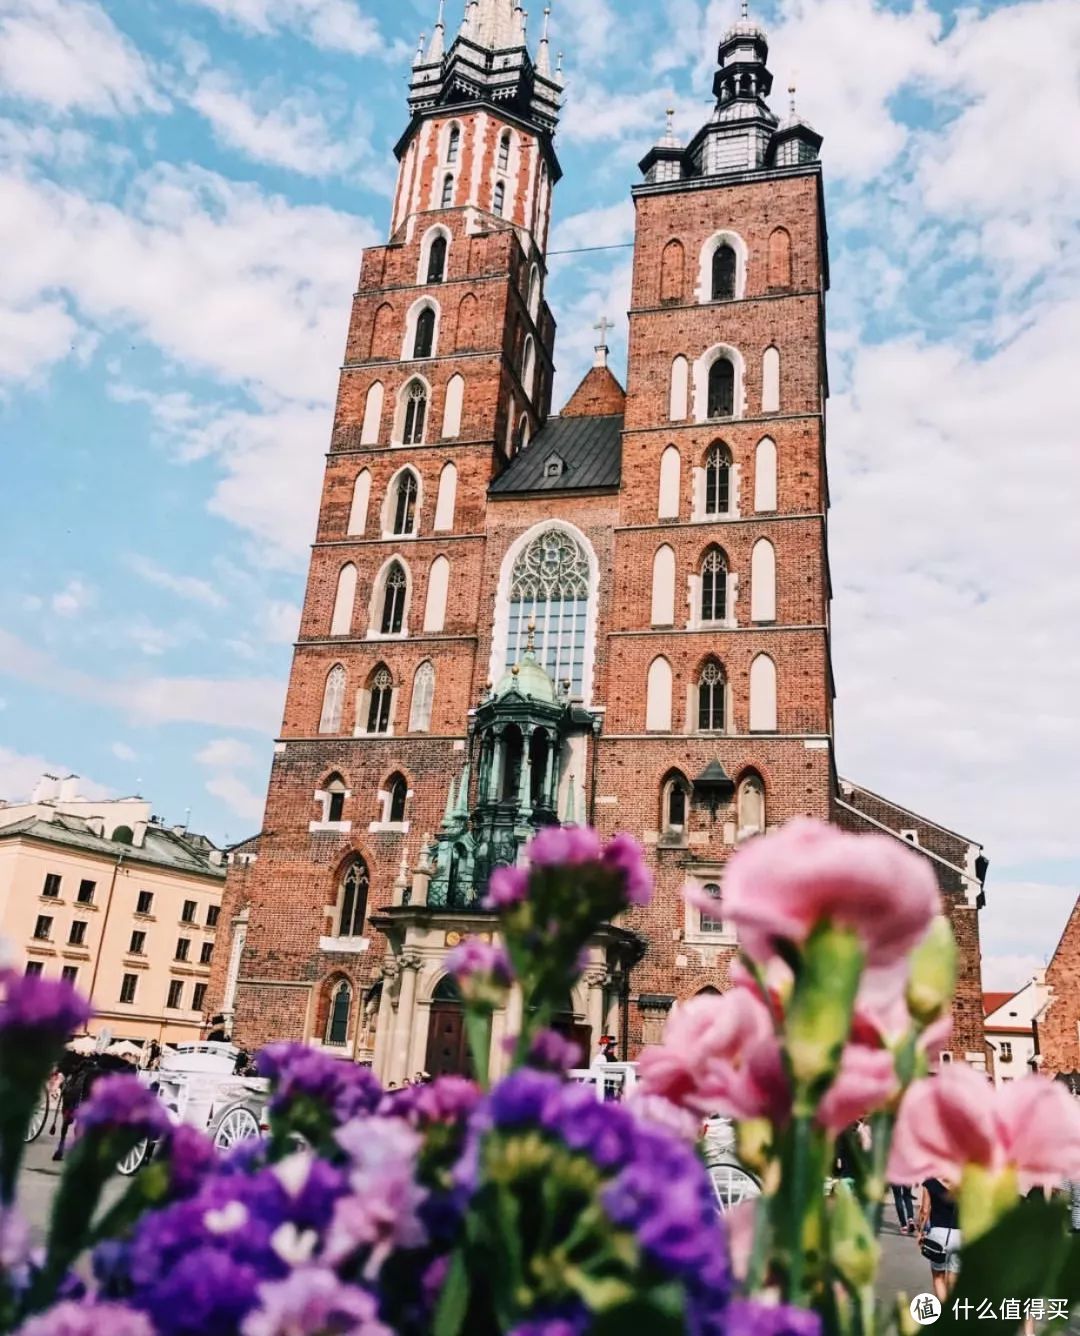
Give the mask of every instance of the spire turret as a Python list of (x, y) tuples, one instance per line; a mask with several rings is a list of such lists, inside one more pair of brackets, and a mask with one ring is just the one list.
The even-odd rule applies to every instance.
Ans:
[(537, 73), (546, 78), (551, 78), (549, 30), (551, 7), (547, 5), (543, 11), (544, 21), (541, 39), (538, 51), (536, 65)]
[(467, 0), (459, 33), (447, 50), (446, 46), (444, 5), (440, 3), (430, 46), (425, 53), (423, 37), (415, 57), (409, 99), (414, 116), (450, 104), (490, 102), (534, 124), (543, 134), (554, 135), (561, 108), (561, 74), (551, 75), (547, 17), (535, 65), (528, 50), (527, 13), (521, 0)]
[(740, 13), (719, 44), (713, 88), (717, 100), (713, 116), (685, 150), (680, 150), (671, 133), (648, 153), (640, 165), (649, 184), (663, 184), (687, 178), (716, 177), (782, 166), (798, 165), (816, 159), (822, 138), (792, 114), (792, 119), (782, 127), (767, 101), (772, 90), (773, 76), (768, 66), (769, 45), (765, 30), (750, 14), (748, 0), (740, 0)]

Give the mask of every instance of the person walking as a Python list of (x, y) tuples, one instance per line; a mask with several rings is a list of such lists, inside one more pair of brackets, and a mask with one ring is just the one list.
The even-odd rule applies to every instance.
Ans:
[(914, 1196), (911, 1186), (907, 1184), (890, 1184), (899, 1227), (900, 1234), (913, 1234), (915, 1230), (915, 1213)]
[(943, 1305), (955, 1286), (960, 1269), (960, 1252), (962, 1241), (959, 1225), (958, 1206), (947, 1186), (940, 1180), (933, 1178), (924, 1181), (921, 1187), (917, 1221), (921, 1252), (930, 1264), (933, 1292)]

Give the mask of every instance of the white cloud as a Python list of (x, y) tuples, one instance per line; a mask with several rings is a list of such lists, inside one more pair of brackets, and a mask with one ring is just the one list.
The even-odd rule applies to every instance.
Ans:
[[(844, 772), (988, 843), (998, 862), (1079, 855), (1071, 793), (1080, 733), (1072, 666), (1080, 655), (1080, 589), (1072, 575), (1080, 565), (1080, 527), (1074, 522), (1076, 465), (1070, 440), (1062, 430), (1071, 402), (1080, 299), (1032, 313), (1031, 326), (981, 361), (959, 345), (900, 340), (856, 352), (849, 390), (832, 402), (830, 436), (834, 509), (831, 527), (840, 763)], [(992, 820), (996, 794), (1017, 784), (1039, 787), (1002, 822)]]
[(75, 617), (94, 605), (97, 600), (96, 590), (79, 578), (75, 577), (70, 580), (64, 588), (53, 595), (50, 600), (50, 607), (56, 615), (67, 618)]
[(0, 89), (16, 97), (41, 104), (56, 112), (81, 111), (99, 115), (132, 114), (146, 109), (161, 110), (167, 105), (156, 89), (147, 63), (132, 42), (119, 30), (99, 5), (85, 0), (0, 0)]
[[(283, 548), (295, 555), (310, 538), (322, 456), (329, 435), (335, 383), (347, 321), (348, 302), (363, 246), (377, 236), (370, 222), (320, 207), (300, 207), (200, 169), (159, 166), (135, 179), (124, 210), (42, 181), (0, 174), (0, 253), (20, 255), (20, 264), (0, 269), (0, 374), (5, 367), (5, 317), (66, 294), (72, 317), (93, 330), (129, 332), (155, 345), (167, 359), (248, 391), (258, 408), (220, 410), (212, 400), (195, 401), (178, 392), (159, 397), (139, 387), (113, 387), (114, 398), (145, 402), (166, 434), (191, 457), (215, 453), (223, 475), (210, 507), (270, 543), (271, 558)], [(51, 332), (36, 356), (30, 346), (15, 347), (13, 370), (22, 376), (61, 353), (67, 326)]]
[(235, 814), (252, 823), (261, 822), (265, 806), (265, 796), (256, 792), (235, 775), (224, 773), (211, 777), (206, 783), (205, 788), (210, 794), (224, 802)]
[(361, 56), (377, 53), (383, 49), (383, 43), (375, 20), (362, 12), (353, 0), (190, 0), (253, 33), (271, 35), (290, 30), (301, 34), (315, 45), (326, 49), (346, 51)]
[(134, 749), (127, 744), (122, 742), (114, 742), (110, 749), (113, 755), (119, 760), (126, 762), (133, 762), (137, 760), (138, 756)]
[(277, 600), (273, 600), (260, 610), (259, 623), (261, 636), (273, 644), (293, 644), (298, 637), (302, 609), (296, 604)]
[(151, 559), (140, 555), (133, 555), (127, 562), (130, 569), (146, 582), (170, 592), (187, 601), (196, 602), (218, 610), (227, 606), (227, 599), (207, 581), (193, 576), (177, 575), (165, 569)]
[(255, 678), (224, 679), (165, 676), (134, 677), (106, 680), (70, 667), (44, 652), (29, 646), (12, 634), (0, 628), (0, 674), (37, 684), (46, 680), (53, 691), (110, 708), (139, 723), (195, 723), (274, 734), (280, 722), (285, 683), (275, 680)]
[(553, 230), (549, 249), (555, 251), (580, 247), (615, 245), (632, 242), (634, 236), (635, 210), (632, 200), (626, 199), (612, 205), (598, 207), (561, 219)]
[[(10, 748), (0, 746), (0, 800), (11, 802), (26, 801), (40, 778), (46, 774), (62, 777), (73, 773), (72, 766), (51, 761), (39, 755), (19, 753)], [(109, 789), (87, 778), (80, 778), (79, 790), (84, 797), (97, 798), (109, 796)]]
[(0, 306), (0, 387), (4, 381), (20, 382), (30, 379), (43, 369), (67, 356), (80, 335), (78, 325), (60, 301), (42, 300), (21, 308)]
[(246, 742), (233, 738), (219, 738), (211, 741), (196, 754), (195, 759), (199, 764), (212, 769), (231, 769), (247, 767), (256, 763), (257, 758), (253, 750)]
[(368, 150), (367, 140), (354, 126), (348, 133), (328, 122), (317, 99), (308, 92), (283, 96), (269, 85), (259, 92), (239, 87), (220, 71), (202, 74), (189, 96), (190, 103), (210, 123), (221, 143), (257, 161), (317, 178), (346, 173), (355, 168)]

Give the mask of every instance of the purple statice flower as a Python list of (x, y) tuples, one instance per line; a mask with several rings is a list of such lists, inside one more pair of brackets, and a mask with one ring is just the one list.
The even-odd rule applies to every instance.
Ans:
[[(170, 1266), (162, 1269), (159, 1280), (152, 1288), (136, 1292), (132, 1302), (147, 1313), (153, 1321), (157, 1336), (234, 1336), (244, 1318), (257, 1304), (259, 1287), (266, 1277), (255, 1265), (213, 1248), (192, 1246)], [(97, 1328), (93, 1336), (105, 1332), (114, 1336), (111, 1328)]]
[(484, 908), (495, 911), (511, 908), (527, 899), (529, 878), (527, 869), (516, 866), (511, 867), (500, 867), (493, 872), (489, 881), (487, 893), (484, 903)]
[(423, 1299), (426, 1307), (433, 1311), (437, 1303), (449, 1273), (450, 1265), (450, 1256), (444, 1255), (435, 1258), (426, 1268), (421, 1278), (421, 1287)]
[(336, 1202), (324, 1242), (323, 1258), (335, 1266), (362, 1251), (366, 1253), (365, 1278), (374, 1279), (388, 1255), (396, 1249), (411, 1249), (423, 1246), (429, 1236), (420, 1215), (428, 1195), (415, 1176), (416, 1159), (421, 1145), (419, 1134), (403, 1122), (392, 1118), (375, 1118), (355, 1122), (338, 1131), (337, 1140), (350, 1159), (349, 1194)]
[(446, 970), (461, 982), (477, 977), (487, 978), (502, 986), (509, 986), (513, 978), (512, 967), (506, 949), (470, 936), (451, 950), (445, 958)]
[(652, 898), (653, 881), (640, 845), (628, 834), (617, 834), (604, 849), (602, 860), (605, 867), (619, 875), (623, 882), (625, 895), (628, 905), (647, 906)]
[(557, 1309), (531, 1315), (528, 1320), (515, 1326), (508, 1336), (584, 1336), (591, 1324), (590, 1314), (578, 1304), (561, 1306)]
[(270, 1079), (276, 1089), (269, 1106), (272, 1113), (285, 1109), (294, 1099), (307, 1098), (321, 1105), (342, 1120), (373, 1111), (382, 1097), (381, 1086), (369, 1069), (359, 1067), (302, 1044), (280, 1042), (266, 1046), (257, 1056), (258, 1073)]
[(527, 1061), (533, 1067), (541, 1071), (563, 1072), (577, 1066), (580, 1060), (580, 1046), (551, 1029), (542, 1029), (534, 1036), (529, 1051)]
[(191, 1196), (199, 1187), (207, 1175), (219, 1163), (219, 1155), (211, 1139), (198, 1129), (188, 1124), (182, 1123), (173, 1126), (159, 1152), (169, 1166), (169, 1185), (172, 1196), (176, 1198)]
[(401, 1119), (413, 1127), (422, 1129), (440, 1123), (463, 1127), (480, 1099), (480, 1088), (466, 1077), (446, 1076), (429, 1083), (409, 1086), (385, 1096), (379, 1110), (380, 1115)]
[(106, 1336), (155, 1336), (152, 1327), (144, 1314), (117, 1303), (88, 1302), (90, 1303), (62, 1302), (44, 1313), (30, 1318), (18, 1331), (17, 1336)]
[(121, 1129), (154, 1139), (167, 1135), (172, 1126), (167, 1110), (157, 1095), (133, 1075), (113, 1074), (101, 1078), (94, 1085), (90, 1096), (78, 1109), (78, 1126), (81, 1137), (95, 1131), (108, 1132)]
[(379, 1320), (377, 1301), (371, 1293), (359, 1287), (343, 1284), (332, 1271), (318, 1267), (303, 1267), (296, 1270), (285, 1280), (263, 1284), (258, 1289), (259, 1307), (245, 1318), (240, 1330), (243, 1336), (393, 1336), (392, 1331)]
[(598, 861), (601, 856), (601, 841), (596, 831), (589, 827), (567, 826), (549, 826), (540, 831), (528, 845), (527, 854), (531, 865), (537, 867), (575, 866)]
[(512, 1073), (497, 1084), (491, 1092), (487, 1106), (492, 1125), (500, 1130), (510, 1130), (542, 1124), (548, 1105), (556, 1101), (563, 1083), (554, 1075), (525, 1068)]
[(18, 974), (7, 970), (0, 978), (3, 985), (3, 996), (0, 1002), (0, 1046), (6, 1041), (20, 1041), (54, 1045), (64, 1042), (77, 1029), (85, 1025), (92, 1013), (89, 1003), (65, 981), (47, 979), (40, 976)]
[(768, 1304), (752, 1300), (736, 1300), (730, 1304), (727, 1310), (724, 1329), (728, 1336), (820, 1336), (822, 1328), (821, 1319), (816, 1313), (803, 1309), (781, 1304)]

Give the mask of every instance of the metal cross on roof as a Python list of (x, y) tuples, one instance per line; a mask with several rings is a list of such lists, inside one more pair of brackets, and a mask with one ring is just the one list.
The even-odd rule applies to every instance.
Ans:
[(593, 327), (600, 332), (600, 342), (606, 344), (606, 336), (608, 331), (614, 327), (614, 323), (605, 316)]

